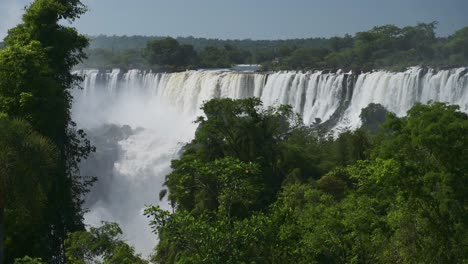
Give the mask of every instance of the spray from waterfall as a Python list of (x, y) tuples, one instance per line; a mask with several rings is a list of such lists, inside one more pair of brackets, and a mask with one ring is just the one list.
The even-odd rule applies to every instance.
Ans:
[[(380, 103), (388, 110), (402, 116), (417, 102), (441, 101), (460, 105), (463, 111), (468, 111), (468, 68), (462, 68), (438, 71), (419, 68), (412, 68), (404, 72), (396, 73), (381, 71), (358, 74), (338, 72), (300, 72), (246, 73), (219, 71), (191, 71), (176, 73), (155, 73), (133, 70), (124, 73), (117, 69), (107, 72), (95, 70), (83, 70), (76, 72), (85, 77), (82, 90), (74, 91), (73, 117), (80, 127), (85, 127), (95, 143), (102, 146), (95, 157), (108, 162), (108, 166), (98, 170), (96, 163), (88, 162), (83, 164), (85, 171), (98, 177), (101, 183), (93, 189), (87, 203), (90, 211), (86, 216), (86, 223), (97, 225), (101, 220), (118, 222), (122, 226), (127, 238), (139, 251), (148, 254), (156, 244), (156, 236), (152, 234), (142, 213), (145, 204), (158, 204), (157, 197), (166, 176), (170, 171), (170, 161), (178, 156), (181, 147), (193, 137), (196, 127), (192, 121), (201, 113), (199, 107), (204, 101), (214, 98), (245, 98), (254, 96), (261, 98), (265, 106), (288, 104), (303, 118), (305, 124), (312, 124), (318, 118), (323, 122), (330, 122), (334, 128), (359, 128), (361, 109), (372, 103)], [(116, 125), (102, 128), (107, 124)]]

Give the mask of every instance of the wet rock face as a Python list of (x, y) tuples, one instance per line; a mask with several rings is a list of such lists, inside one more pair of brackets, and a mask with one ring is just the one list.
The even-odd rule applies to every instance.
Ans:
[(99, 180), (92, 186), (91, 192), (87, 195), (85, 206), (89, 208), (98, 200), (107, 200), (106, 194), (108, 193), (107, 189), (110, 183), (113, 180), (115, 163), (122, 157), (122, 148), (119, 144), (119, 142), (126, 139), (142, 130), (141, 128), (133, 129), (127, 125), (120, 126), (113, 124), (106, 124), (99, 127), (91, 129), (86, 131), (91, 142), (96, 148), (96, 152), (91, 154), (89, 158), (81, 163), (80, 168), (81, 175), (95, 177)]

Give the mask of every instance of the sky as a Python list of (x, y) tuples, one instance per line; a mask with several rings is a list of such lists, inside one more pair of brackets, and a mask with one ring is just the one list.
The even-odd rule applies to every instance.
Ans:
[[(338, 36), (364, 31), (378, 25), (393, 24), (399, 26), (414, 25), (419, 22), (430, 22), (435, 20), (439, 22), (437, 32), (438, 36), (446, 36), (463, 27), (468, 26), (468, 0), (81, 0), (89, 7), (90, 11), (74, 24), (80, 32), (90, 35), (132, 35), (187, 36), (228, 39), (279, 39)], [(20, 22), (22, 10), (32, 0), (0, 0), (0, 39), (4, 38), (8, 29)]]

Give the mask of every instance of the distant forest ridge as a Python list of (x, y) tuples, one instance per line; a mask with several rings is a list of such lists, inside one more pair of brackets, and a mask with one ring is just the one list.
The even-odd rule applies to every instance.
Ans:
[[(177, 37), (175, 38), (180, 44), (193, 46), (195, 50), (200, 51), (209, 46), (219, 47), (223, 47), (226, 45), (232, 45), (237, 47), (240, 49), (253, 52), (265, 49), (273, 49), (279, 46), (287, 45), (288, 46), (306, 47), (313, 48), (326, 48), (330, 47), (330, 38), (312, 38), (276, 40), (263, 40), (241, 39), (228, 39), (202, 38), (189, 36), (187, 37)], [(146, 47), (148, 41), (164, 39), (171, 36), (142, 36), (138, 35), (130, 36), (115, 36), (100, 35), (98, 36), (88, 36), (91, 40), (89, 47), (91, 49), (112, 49), (115, 51), (122, 51), (132, 49), (142, 49)]]
[(91, 40), (86, 52), (88, 57), (78, 68), (96, 68), (103, 69), (116, 68), (129, 69), (134, 68), (168, 72), (183, 71), (190, 69), (228, 68), (236, 64), (261, 64), (264, 71), (275, 70), (309, 70), (338, 69), (364, 71), (379, 69), (401, 71), (411, 66), (421, 66), (441, 68), (468, 66), (468, 25), (447, 37), (437, 37), (435, 33), (437, 22), (430, 22), (400, 28), (394, 25), (387, 25), (375, 27), (367, 31), (359, 32), (354, 35), (348, 35), (326, 38), (313, 38), (278, 40), (230, 40), (187, 37), (179, 37), (175, 38), (159, 36), (88, 36)]

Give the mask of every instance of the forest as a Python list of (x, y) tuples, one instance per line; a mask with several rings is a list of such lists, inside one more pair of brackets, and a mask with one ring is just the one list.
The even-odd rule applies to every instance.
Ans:
[(194, 140), (187, 145), (181, 158), (172, 162), (173, 172), (165, 178), (168, 197), (177, 210), (173, 214), (158, 207), (148, 207), (146, 213), (152, 220), (153, 231), (161, 238), (152, 259), (157, 263), (464, 263), (467, 259), (466, 241), (467, 233), (466, 190), (468, 141), (466, 137), (468, 117), (455, 106), (437, 103), (415, 105), (402, 119), (386, 111), (379, 105), (371, 105), (361, 111), (362, 126), (359, 130), (343, 132), (336, 138), (319, 128), (304, 127), (288, 106), (258, 110), (261, 103), (258, 99), (232, 100), (228, 98), (208, 101), (203, 107), (206, 117), (197, 119), (199, 126)]
[[(367, 71), (375, 69), (383, 69), (395, 71), (400, 71), (415, 65), (444, 68), (461, 66), (468, 64), (468, 27), (463, 28), (448, 37), (436, 37), (435, 32), (438, 22), (430, 22), (400, 28), (393, 25), (387, 25), (375, 27), (370, 30), (340, 37), (281, 40), (226, 40), (185, 37), (173, 38), (165, 37), (119, 36), (103, 36), (91, 37), (90, 47), (86, 50), (89, 59), (78, 67), (95, 68), (151, 69), (155, 71), (182, 71), (188, 69), (211, 68), (228, 68), (236, 64), (261, 64), (264, 71), (273, 70), (321, 70), (325, 69), (334, 70), (339, 69), (361, 71)], [(155, 58), (154, 53), (161, 54)]]
[[(26, 10), (21, 23), (9, 31), (0, 55), (0, 263), (28, 264), (59, 263), (314, 263), (467, 263), (468, 259), (468, 136), (468, 116), (459, 106), (436, 102), (415, 105), (401, 118), (378, 104), (371, 104), (361, 111), (362, 127), (356, 130), (329, 131), (319, 123), (307, 127), (289, 105), (264, 108), (259, 98), (237, 99), (213, 99), (202, 104), (204, 115), (194, 120), (198, 126), (194, 139), (186, 144), (180, 157), (172, 161), (172, 172), (166, 176), (163, 191), (153, 194), (172, 203), (172, 212), (155, 205), (147, 205), (144, 213), (159, 242), (150, 258), (146, 259), (125, 242), (121, 228), (116, 224), (103, 222), (101, 226), (85, 227), (83, 202), (96, 178), (79, 174), (79, 163), (95, 150), (83, 131), (71, 119), (72, 89), (83, 80), (70, 72), (79, 64), (91, 63), (98, 54), (109, 54), (109, 65), (87, 65), (97, 67), (130, 66), (129, 62), (118, 60), (114, 63), (112, 58), (141, 54), (141, 62), (167, 70), (180, 70), (185, 67), (220, 67), (235, 63), (263, 63), (267, 69), (301, 69), (331, 67), (370, 69), (376, 67), (398, 67), (422, 63), (446, 65), (466, 65), (468, 58), (468, 26), (444, 40), (434, 37), (434, 23), (402, 28), (386, 26), (342, 38), (297, 40), (290, 47), (287, 41), (252, 41), (226, 42), (192, 39), (179, 40), (168, 38), (153, 40), (145, 44), (137, 37), (139, 48), (113, 50), (88, 48), (89, 39), (74, 28), (61, 24), (60, 20), (75, 21), (88, 9), (78, 0), (36, 0)], [(259, 60), (262, 45), (271, 45), (272, 49)]]

